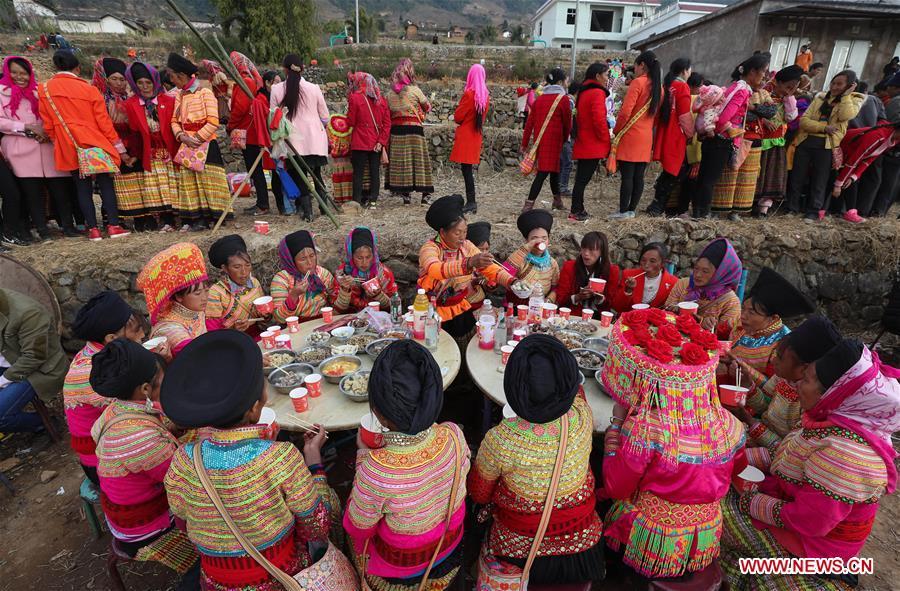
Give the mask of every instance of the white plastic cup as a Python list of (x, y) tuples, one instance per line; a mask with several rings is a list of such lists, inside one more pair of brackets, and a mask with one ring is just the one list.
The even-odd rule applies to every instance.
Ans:
[(650, 305), (645, 303), (638, 303), (632, 305), (632, 310), (645, 310), (650, 308)]

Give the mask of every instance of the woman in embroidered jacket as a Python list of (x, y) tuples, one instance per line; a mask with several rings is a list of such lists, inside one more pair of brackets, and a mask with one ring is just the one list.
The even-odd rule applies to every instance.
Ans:
[(258, 324), (248, 322), (257, 313), (253, 304), (254, 300), (265, 295), (259, 282), (252, 274), (252, 262), (245, 242), (239, 235), (235, 234), (218, 239), (210, 248), (208, 254), (211, 265), (221, 271), (221, 278), (210, 287), (205, 313), (206, 330), (214, 330), (226, 328), (232, 328), (249, 334), (255, 338), (259, 335)]
[(469, 469), (469, 452), (462, 430), (453, 423), (435, 423), (444, 401), (441, 372), (430, 353), (415, 341), (405, 340), (391, 344), (376, 359), (369, 381), (370, 404), (373, 414), (387, 430), (384, 448), (370, 449), (359, 441), (356, 474), (343, 522), (360, 570), (374, 591), (418, 590), (424, 572), (431, 562), (438, 544), (440, 549), (429, 573), (426, 590), (439, 591), (449, 588), (462, 564), (462, 542), (466, 490), (465, 479)]
[[(183, 428), (209, 427), (202, 442), (185, 444), (176, 451), (164, 481), (171, 511), (186, 522), (187, 534), (200, 553), (202, 588), (211, 591), (274, 591), (282, 588), (243, 548), (213, 504), (195, 468), (195, 454), (201, 453), (202, 463), (228, 514), (248, 539), (274, 565), (292, 576), (312, 564), (307, 544), (312, 541), (327, 541), (330, 523), (330, 493), (321, 459), (321, 447), (327, 437), (323, 428), (306, 435), (302, 454), (293, 443), (265, 440), (262, 433), (269, 426), (257, 424), (268, 398), (262, 373), (262, 354), (253, 339), (239, 331), (225, 330), (204, 334), (187, 346), (167, 369), (161, 392), (161, 405), (166, 416)], [(198, 371), (206, 379), (197, 381)]]
[(897, 478), (891, 434), (900, 430), (900, 371), (880, 363), (877, 355), (858, 341), (845, 340), (814, 364), (809, 365), (798, 387), (800, 404), (803, 409), (802, 426), (789, 434), (772, 456), (766, 448), (747, 449), (747, 461), (768, 474), (758, 492), (729, 496), (724, 506), (725, 526), (722, 542), (724, 556), (720, 563), (729, 576), (732, 587), (740, 591), (781, 589), (826, 591), (850, 589), (851, 577), (744, 575), (737, 572), (738, 557), (797, 557), (849, 559), (858, 555), (871, 531), (881, 496), (895, 491)]
[(523, 568), (544, 510), (561, 440), (561, 422), (568, 422), (566, 450), (548, 527), (529, 575), (529, 581), (536, 584), (599, 581), (604, 577), (602, 524), (595, 508), (595, 480), (589, 465), (594, 419), (579, 384), (579, 372), (574, 358), (559, 341), (549, 336), (536, 334), (525, 338), (512, 352), (504, 376), (504, 390), (515, 417), (506, 419), (488, 432), (480, 447), (468, 485), (473, 500), (480, 504), (492, 504), (494, 521), (485, 540), (484, 551), (500, 562)]
[[(367, 227), (356, 227), (347, 237), (344, 248), (344, 262), (337, 270), (337, 281), (339, 288), (334, 306), (339, 312), (357, 312), (364, 309), (370, 301), (377, 301), (383, 311), (390, 308), (390, 297), (398, 291), (392, 271), (380, 261), (376, 235)], [(373, 279), (377, 281), (371, 285), (365, 285)]]
[(287, 235), (279, 244), (278, 252), (282, 270), (275, 274), (271, 283), (270, 292), (276, 307), (273, 317), (279, 322), (284, 322), (287, 317), (296, 316), (303, 322), (320, 316), (322, 308), (334, 304), (338, 289), (338, 284), (330, 272), (317, 264), (317, 254), (313, 236), (305, 229)]
[(173, 355), (177, 355), (192, 339), (206, 332), (205, 313), (208, 297), (208, 278), (204, 258), (198, 247), (191, 243), (177, 243), (154, 256), (144, 267), (138, 275), (136, 283), (144, 293), (152, 326), (151, 337), (164, 336)]
[[(527, 242), (509, 256), (503, 267), (518, 280), (522, 280), (532, 286), (540, 283), (545, 301), (556, 302), (556, 289), (560, 279), (560, 272), (558, 263), (551, 255), (549, 248), (550, 233), (553, 222), (553, 216), (549, 211), (542, 209), (535, 209), (520, 214), (517, 221), (517, 227)], [(510, 291), (507, 294), (507, 302), (513, 304), (527, 304), (528, 298), (521, 299)]]
[(96, 445), (91, 435), (92, 426), (111, 400), (93, 390), (89, 381), (94, 355), (103, 349), (106, 344), (122, 336), (139, 343), (144, 339), (144, 332), (141, 322), (133, 310), (115, 291), (104, 291), (90, 299), (78, 312), (72, 326), (73, 333), (78, 338), (86, 341), (85, 345), (74, 357), (65, 378), (63, 389), (63, 403), (70, 436), (70, 444), (88, 478), (98, 486)]
[(188, 578), (197, 587), (199, 572), (198, 556), (194, 547), (184, 532), (176, 527), (169, 509), (163, 481), (179, 442), (163, 422), (158, 406), (160, 388), (163, 380), (163, 359), (131, 340), (120, 338), (110, 343), (94, 356), (90, 376), (90, 385), (98, 393), (111, 401), (90, 431), (97, 446), (98, 472), (101, 490), (100, 499), (108, 525), (121, 550), (139, 561), (157, 561), (182, 574), (188, 573), (179, 588), (188, 588)]
[(742, 264), (729, 240), (725, 238), (716, 238), (705, 247), (696, 261), (690, 276), (679, 280), (672, 289), (666, 301), (665, 308), (676, 309), (679, 302), (686, 301), (695, 301), (699, 304), (697, 315), (704, 329), (717, 333), (721, 340), (731, 340), (740, 325), (741, 304), (735, 292), (740, 282), (742, 274)]
[(776, 115), (771, 119), (757, 122), (762, 128), (760, 170), (756, 187), (756, 214), (764, 218), (775, 201), (782, 201), (785, 197), (788, 175), (786, 144), (785, 136), (789, 124), (798, 117), (797, 100), (794, 95), (803, 73), (799, 66), (788, 66), (780, 70), (766, 87), (776, 106)]
[(402, 58), (391, 77), (391, 85), (386, 97), (391, 119), (389, 163), (385, 173), (385, 188), (402, 196), (405, 204), (410, 204), (410, 192), (422, 192), (422, 204), (428, 203), (430, 194), (434, 192), (432, 176), (432, 163), (424, 133), (423, 123), (432, 106), (419, 87), (415, 84), (416, 78), (412, 61), (408, 58)]

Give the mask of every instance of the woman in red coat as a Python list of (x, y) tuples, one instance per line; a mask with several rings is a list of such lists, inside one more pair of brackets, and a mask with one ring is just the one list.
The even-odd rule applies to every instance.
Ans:
[(548, 73), (543, 93), (534, 103), (525, 125), (521, 148), (524, 154), (533, 138), (536, 143), (546, 120), (547, 126), (537, 146), (537, 174), (532, 184), (529, 195), (522, 208), (523, 212), (531, 209), (545, 181), (549, 175), (553, 199), (553, 209), (564, 209), (559, 187), (560, 156), (564, 143), (570, 135), (572, 123), (572, 111), (565, 86), (566, 74), (561, 68), (555, 68)]
[[(592, 231), (585, 234), (580, 244), (581, 249), (578, 257), (563, 264), (557, 287), (556, 303), (561, 307), (570, 307), (573, 316), (580, 316), (583, 308), (593, 309), (596, 316), (599, 312), (610, 310), (610, 295), (619, 290), (620, 270), (618, 266), (610, 262), (608, 242), (607, 237), (601, 232)], [(597, 294), (588, 288), (590, 278), (601, 278), (607, 281), (604, 294)]]
[[(364, 72), (357, 72), (351, 80), (353, 91), (348, 98), (348, 123), (352, 130), (350, 147), (353, 172), (353, 200), (360, 204), (375, 207), (379, 195), (380, 179), (380, 171), (382, 152), (388, 145), (391, 125), (389, 108), (387, 102), (381, 95), (378, 83), (372, 75)], [(369, 196), (362, 196), (365, 169), (369, 171)]]
[(572, 134), (576, 136), (571, 156), (577, 163), (569, 220), (576, 221), (585, 221), (589, 217), (584, 207), (583, 197), (585, 188), (592, 178), (598, 167), (600, 160), (608, 156), (610, 148), (610, 139), (606, 106), (608, 75), (608, 67), (606, 63), (594, 62), (587, 70), (576, 100), (575, 128)]
[(140, 194), (135, 196), (134, 203), (135, 208), (131, 214), (135, 216), (137, 229), (139, 220), (144, 219), (147, 229), (154, 229), (155, 221), (152, 216), (159, 215), (165, 231), (174, 231), (175, 223), (171, 208), (177, 197), (177, 178), (172, 160), (178, 148), (172, 129), (171, 123), (174, 112), (175, 99), (164, 92), (157, 69), (141, 62), (135, 62), (128, 66), (125, 76), (134, 94), (124, 102), (127, 124), (133, 135), (139, 138), (139, 148), (133, 155), (138, 158), (137, 167), (143, 170), (140, 185)]
[(450, 161), (461, 165), (466, 191), (466, 202), (462, 213), (477, 213), (473, 167), (479, 165), (483, 139), (483, 125), (489, 105), (489, 92), (487, 87), (485, 70), (481, 64), (473, 64), (469, 70), (464, 93), (454, 114), (454, 120), (457, 125), (455, 132), (454, 143), (450, 156)]
[(624, 270), (622, 274), (622, 282), (618, 289), (612, 292), (612, 308), (618, 312), (623, 313), (631, 310), (634, 304), (644, 303), (656, 308), (663, 308), (669, 294), (679, 279), (665, 270), (665, 264), (669, 251), (663, 243), (653, 242), (645, 245), (641, 251), (639, 262), (639, 268)]
[(667, 198), (677, 184), (685, 162), (687, 141), (694, 136), (694, 120), (691, 111), (691, 95), (687, 80), (692, 73), (691, 62), (686, 58), (678, 58), (671, 63), (670, 68), (663, 85), (666, 90), (658, 114), (653, 149), (653, 160), (661, 163), (662, 170), (655, 183), (655, 199), (648, 207), (647, 212), (652, 215), (664, 214)]

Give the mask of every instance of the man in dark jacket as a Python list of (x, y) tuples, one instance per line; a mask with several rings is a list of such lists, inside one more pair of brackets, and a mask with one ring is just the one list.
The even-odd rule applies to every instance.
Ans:
[(33, 432), (42, 429), (42, 422), (37, 413), (23, 412), (23, 408), (37, 396), (47, 400), (61, 392), (67, 369), (67, 360), (62, 349), (52, 313), (31, 298), (11, 290), (0, 288), (0, 432)]

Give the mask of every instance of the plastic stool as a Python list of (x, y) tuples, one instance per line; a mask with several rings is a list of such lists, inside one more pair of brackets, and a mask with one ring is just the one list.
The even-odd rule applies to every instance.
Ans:
[(88, 479), (84, 478), (81, 484), (79, 492), (82, 505), (84, 512), (90, 527), (96, 539), (101, 539), (102, 532), (99, 520), (93, 505), (99, 502), (99, 493), (92, 482)]
[(110, 544), (109, 553), (107, 559), (107, 569), (111, 584), (114, 591), (127, 591), (118, 568), (119, 563), (126, 563), (135, 560), (122, 550), (119, 545), (117, 540), (113, 537)]

